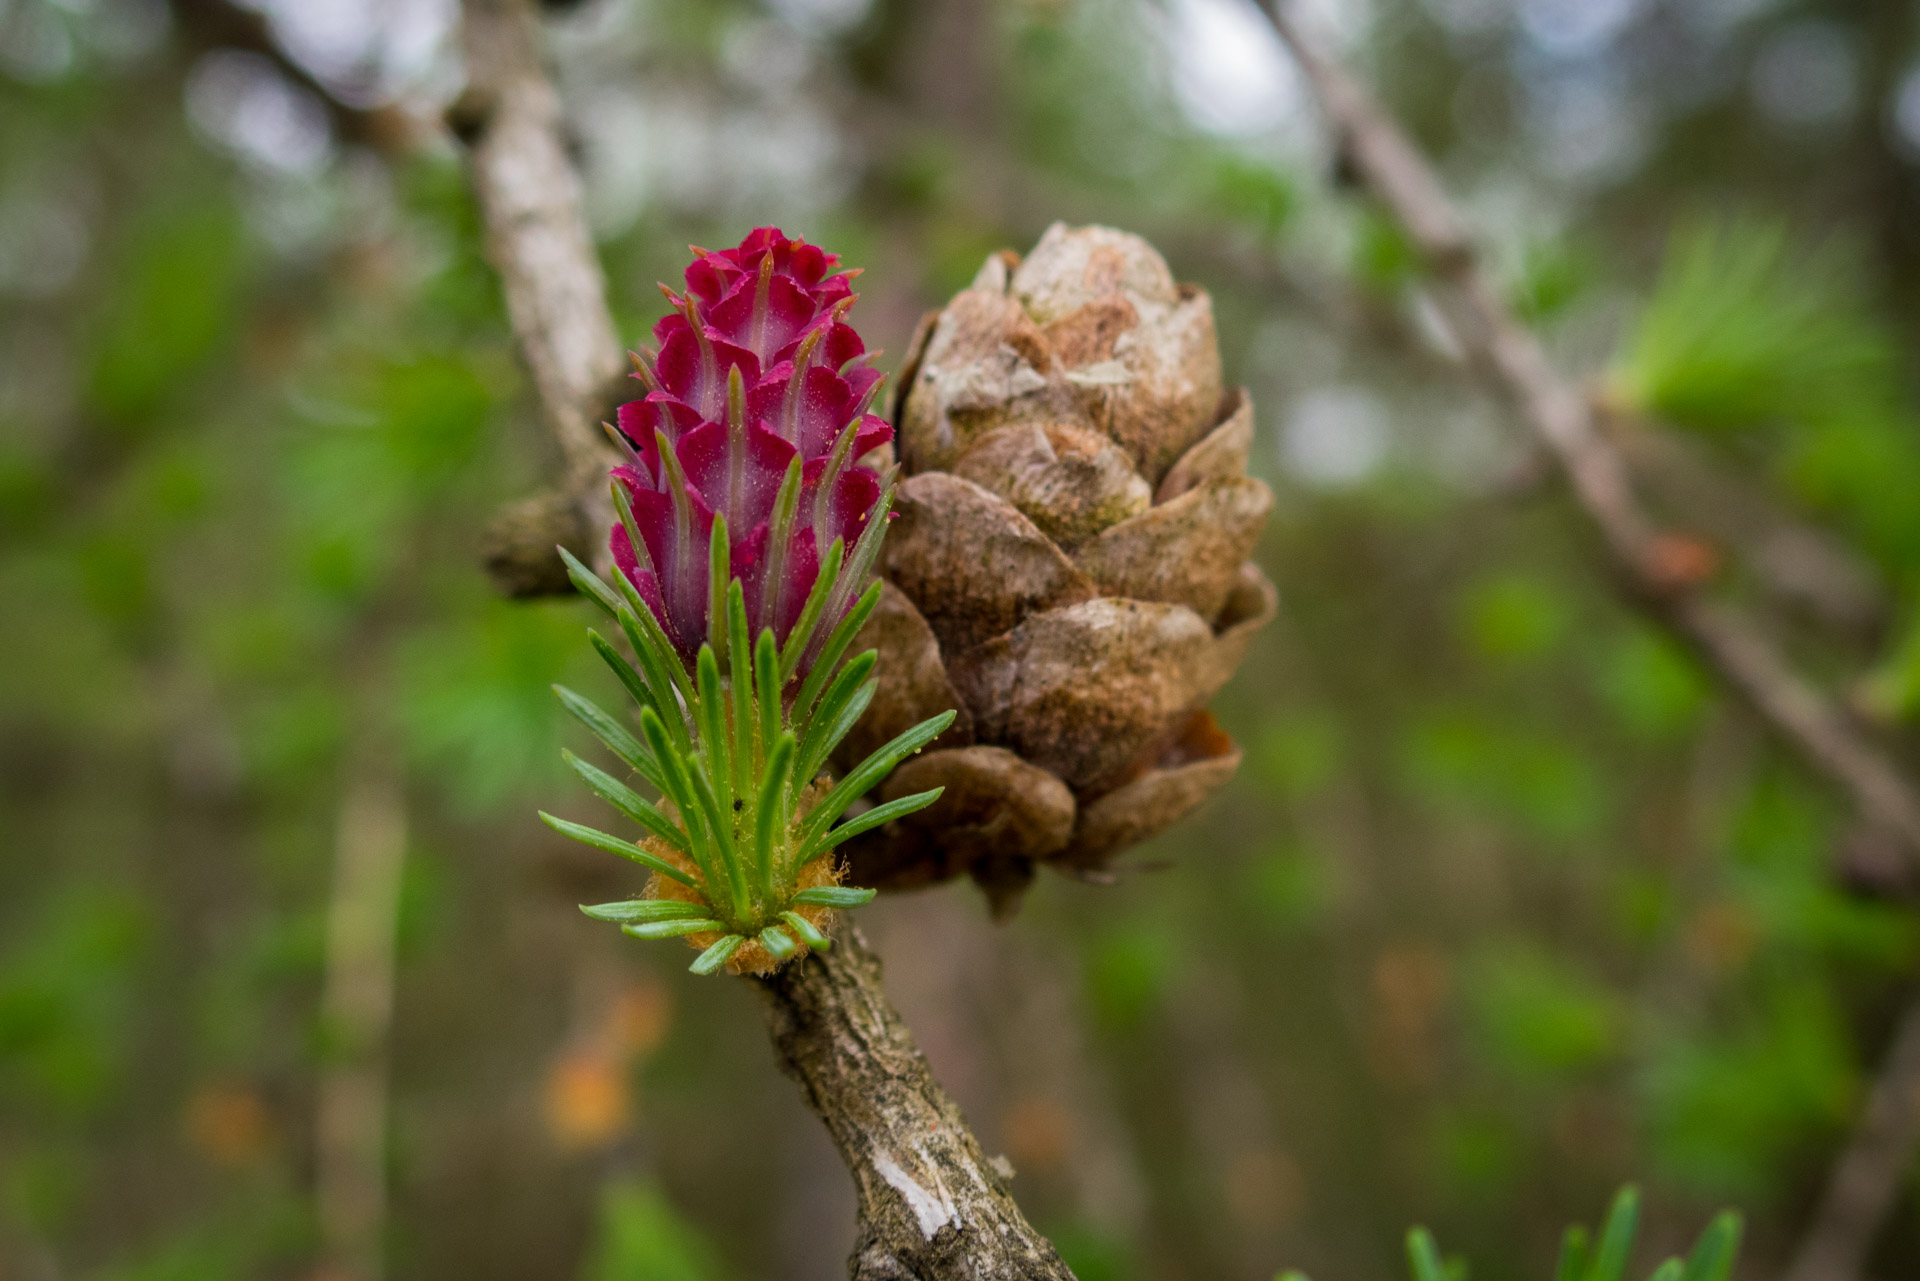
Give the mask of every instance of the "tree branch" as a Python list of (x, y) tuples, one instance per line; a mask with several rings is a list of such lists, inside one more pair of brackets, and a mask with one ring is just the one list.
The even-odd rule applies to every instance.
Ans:
[[(1813, 769), (1849, 795), (1868, 823), (1896, 839), (1910, 864), (1920, 865), (1920, 799), (1907, 778), (1822, 691), (1801, 676), (1748, 617), (1702, 593), (1700, 579), (1676, 577), (1661, 554), (1661, 534), (1634, 495), (1624, 459), (1600, 428), (1588, 400), (1554, 368), (1534, 335), (1516, 319), (1479, 269), (1461, 220), (1423, 156), (1358, 83), (1317, 51), (1275, 0), (1262, 0), (1266, 12), (1300, 64), (1349, 165), (1399, 222), (1439, 285), (1438, 299), (1465, 353), (1512, 399), (1568, 481), (1573, 498), (1595, 527), (1627, 598), (1691, 648), (1724, 685), (1743, 698)], [(1833, 1174), (1791, 1281), (1851, 1281), (1896, 1194), (1920, 1133), (1920, 1005), (1905, 1018), (1847, 1149)]]
[(1818, 1207), (1785, 1281), (1856, 1281), (1874, 1239), (1891, 1211), (1920, 1139), (1920, 1002), (1918, 998), (1903, 1014), (1891, 1046), (1849, 1142), (1831, 1174)]
[[(798, 960), (760, 983), (776, 1053), (830, 1133), (859, 1189), (859, 1222), (850, 1273), (859, 1281), (1072, 1281), (1051, 1245), (1028, 1225), (951, 1098), (935, 1083), (908, 1030), (881, 990), (878, 961), (850, 929), (831, 952)], [(467, 142), (491, 256), (501, 274), (515, 335), (566, 463), (565, 493), (585, 510), (588, 545), (604, 549), (611, 520), (605, 473), (615, 460), (598, 427), (622, 387), (619, 347), (605, 299), (604, 277), (580, 210), (580, 184), (565, 151), (558, 100), (541, 60), (530, 0), (463, 0), (469, 86), (451, 114), (454, 131)], [(526, 505), (528, 522), (540, 523), (537, 503)]]
[(471, 175), (486, 229), (488, 253), (501, 276), (512, 326), (565, 464), (565, 489), (586, 521), (591, 548), (602, 549), (613, 518), (605, 474), (617, 461), (601, 430), (622, 385), (622, 354), (606, 301), (605, 280), (582, 211), (580, 183), (565, 146), (559, 99), (541, 59), (534, 8), (523, 0), (463, 0), (468, 85), (449, 113), (449, 124), (468, 146)]
[(172, 0), (171, 8), (185, 44), (196, 53), (218, 48), (236, 49), (262, 55), (295, 84), (313, 94), (326, 111), (335, 135), (344, 142), (365, 145), (383, 153), (404, 150), (415, 131), (415, 124), (400, 107), (363, 107), (345, 101), (295, 58), (289, 56), (273, 34), (270, 20), (262, 13), (238, 7), (229, 0)]
[(821, 1117), (857, 1184), (859, 1229), (849, 1268), (854, 1281), (1072, 1280), (1051, 1244), (1026, 1222), (1005, 1185), (1010, 1175), (990, 1162), (949, 1096), (938, 1086), (906, 1027), (882, 992), (879, 960), (850, 927), (827, 953), (816, 953), (759, 981), (780, 1066), (801, 1085), (808, 1104)]
[(387, 1218), (388, 1053), (394, 1000), (394, 956), (407, 821), (400, 781), (382, 752), (363, 746), (351, 761), (340, 810), (333, 884), (329, 903), (323, 1021), (340, 1049), (321, 1069), (317, 1085), (316, 1198), (323, 1253), (341, 1276), (358, 1281), (378, 1281), (386, 1275), (382, 1248)]
[(1691, 647), (1722, 682), (1749, 703), (1813, 769), (1849, 795), (1867, 819), (1900, 839), (1910, 859), (1920, 865), (1920, 793), (1834, 702), (1803, 677), (1746, 616), (1702, 594), (1698, 579), (1674, 573), (1663, 534), (1635, 497), (1622, 455), (1600, 429), (1586, 396), (1552, 366), (1535, 335), (1519, 322), (1480, 270), (1459, 216), (1424, 158), (1354, 79), (1319, 54), (1273, 0), (1265, 0), (1267, 13), (1302, 67), (1326, 118), (1355, 172), (1395, 217), (1432, 272), (1441, 305), (1463, 350), (1512, 399), (1558, 465), (1578, 506), (1588, 517), (1629, 600)]

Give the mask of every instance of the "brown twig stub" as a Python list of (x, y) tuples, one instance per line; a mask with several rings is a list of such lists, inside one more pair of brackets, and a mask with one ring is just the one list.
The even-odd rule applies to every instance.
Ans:
[(1854, 724), (1837, 704), (1802, 677), (1750, 619), (1701, 595), (1698, 582), (1674, 580), (1663, 552), (1663, 533), (1633, 492), (1626, 463), (1577, 385), (1555, 369), (1535, 335), (1518, 320), (1475, 262), (1460, 217), (1426, 160), (1358, 82), (1318, 52), (1276, 0), (1266, 0), (1267, 13), (1299, 62), (1349, 166), (1399, 223), (1432, 270), (1438, 302), (1468, 357), (1511, 399), (1560, 467), (1576, 502), (1594, 526), (1630, 598), (1691, 648), (1720, 680), (1752, 706), (1817, 772), (1848, 794), (1869, 823), (1898, 837), (1910, 859), (1920, 864), (1920, 796), (1906, 777)]
[(468, 88), (459, 99), (458, 132), (468, 143), (472, 179), (481, 207), (489, 256), (500, 273), (513, 329), (549, 425), (565, 459), (567, 490), (581, 506), (596, 547), (602, 545), (613, 514), (605, 489), (606, 471), (617, 462), (601, 431), (611, 393), (624, 371), (623, 356), (606, 300), (605, 281), (582, 210), (580, 182), (566, 149), (559, 98), (542, 62), (533, 7), (525, 0), (464, 0), (463, 9)]
[(1920, 1138), (1920, 999), (1905, 1011), (1855, 1132), (1829, 1180), (1812, 1223), (1784, 1281), (1858, 1281), (1872, 1240), (1892, 1209)]
[(574, 590), (565, 565), (554, 549), (561, 546), (585, 562), (593, 561), (594, 535), (573, 492), (553, 488), (507, 505), (497, 512), (482, 534), (479, 549), (489, 578), (501, 593), (514, 599), (568, 594)]
[(766, 999), (766, 1012), (780, 1067), (800, 1084), (810, 1108), (820, 1116), (855, 1179), (859, 1206), (858, 1236), (848, 1264), (853, 1281), (1071, 1281), (1072, 1275), (1049, 1242), (1026, 1222), (1006, 1186), (1006, 1177), (985, 1154), (951, 1098), (938, 1086), (911, 1035), (881, 989), (879, 962), (854, 929), (844, 929), (836, 945), (757, 981)]

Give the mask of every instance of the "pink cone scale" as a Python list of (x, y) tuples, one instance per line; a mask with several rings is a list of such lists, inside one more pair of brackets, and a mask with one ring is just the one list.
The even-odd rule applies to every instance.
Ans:
[[(851, 553), (881, 500), (882, 476), (858, 461), (893, 437), (889, 423), (869, 411), (882, 377), (846, 316), (856, 297), (837, 256), (765, 226), (752, 231), (737, 247), (715, 252), (696, 249), (681, 293), (662, 286), (673, 310), (654, 326), (655, 349), (632, 357), (646, 395), (619, 408), (616, 428), (629, 460), (613, 473), (629, 502), (639, 548), (624, 523), (612, 530), (613, 561), (648, 605), (676, 650), (689, 666), (715, 627), (709, 552), (716, 516), (724, 522), (730, 574), (742, 583), (750, 632), (771, 628), (784, 646), (836, 540)], [(825, 635), (852, 602), (831, 600), (817, 635)], [(803, 677), (813, 654), (802, 655), (794, 673)], [(798, 486), (787, 505), (779, 501), (785, 484)]]
[(868, 901), (872, 889), (842, 884), (841, 843), (936, 801), (939, 787), (889, 800), (846, 818), (849, 808), (954, 723), (953, 710), (917, 723), (836, 777), (828, 765), (875, 698), (877, 651), (847, 654), (883, 595), (873, 573), (891, 506), (891, 480), (860, 461), (892, 438), (888, 424), (868, 411), (881, 378), (845, 316), (855, 299), (834, 255), (765, 227), (729, 251), (695, 251), (682, 294), (665, 290), (674, 310), (655, 327), (656, 349), (633, 358), (646, 395), (621, 407), (612, 434), (628, 455), (611, 480), (619, 522), (610, 536), (615, 587), (561, 548), (572, 582), (618, 625), (622, 647), (590, 630), (590, 642), (634, 703), (638, 730), (573, 691), (555, 687), (564, 707), (661, 800), (649, 800), (624, 779), (567, 752), (566, 759), (588, 788), (643, 830), (637, 842), (544, 813), (553, 829), (652, 872), (641, 897), (582, 909), (640, 939), (682, 938), (696, 949), (695, 972), (765, 972), (830, 944), (830, 913)]

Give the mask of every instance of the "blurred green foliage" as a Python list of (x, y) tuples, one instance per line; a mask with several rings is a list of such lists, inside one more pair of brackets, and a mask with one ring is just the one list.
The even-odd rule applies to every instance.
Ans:
[[(1631, 1256), (1639, 1225), (1638, 1191), (1630, 1186), (1616, 1195), (1597, 1237), (1578, 1224), (1566, 1230), (1553, 1281), (1624, 1281), (1629, 1274)], [(1651, 1272), (1649, 1281), (1729, 1281), (1736, 1263), (1742, 1226), (1738, 1215), (1724, 1211), (1704, 1230), (1687, 1258), (1669, 1258)], [(1422, 1227), (1409, 1232), (1406, 1243), (1407, 1265), (1412, 1281), (1468, 1281), (1472, 1274), (1464, 1258), (1444, 1258), (1432, 1234)], [(1293, 1270), (1277, 1277), (1275, 1281), (1308, 1281), (1304, 1274)]]
[(709, 1281), (722, 1275), (707, 1243), (683, 1221), (657, 1186), (642, 1180), (614, 1180), (601, 1191), (600, 1219), (594, 1250), (581, 1273), (581, 1281)]
[[(1212, 296), (1229, 377), (1258, 405), (1254, 465), (1280, 493), (1262, 558), (1284, 606), (1216, 710), (1247, 753), (1235, 785), (1104, 888), (1043, 880), (1017, 924), (997, 932), (961, 887), (871, 908), (894, 988), (941, 1075), (1019, 1171), (1016, 1192), (1086, 1281), (1270, 1277), (1283, 1259), (1326, 1277), (1401, 1277), (1404, 1224), (1426, 1221), (1489, 1281), (1538, 1277), (1562, 1224), (1630, 1177), (1648, 1182), (1650, 1238), (1675, 1244), (1729, 1200), (1753, 1219), (1759, 1272), (1788, 1251), (1920, 954), (1909, 902), (1840, 879), (1850, 816), (1679, 648), (1618, 603), (1553, 488), (1529, 488), (1503, 412), (1469, 391), (1432, 329), (1407, 243), (1374, 207), (1322, 182), (1323, 148), (1245, 5), (1104, 0), (828, 4), (592, 0), (551, 26), (623, 335), (640, 342), (684, 250), (780, 220), (861, 264), (868, 341), (899, 356), (919, 315), (1056, 217), (1139, 229)], [(233, 123), (330, 118), (272, 65), (235, 115), (194, 5), (0, 4), (0, 1239), (5, 1276), (248, 1278), (315, 1275), (314, 1083), (334, 1052), (318, 1018), (345, 780), (372, 759), (399, 773), (408, 813), (391, 1086), (389, 1268), (396, 1278), (842, 1276), (851, 1215), (841, 1173), (770, 1064), (746, 993), (692, 994), (581, 924), (572, 904), (631, 892), (525, 818), (567, 790), (550, 682), (610, 693), (578, 643), (580, 605), (496, 600), (475, 565), (487, 520), (555, 473), (450, 142), (377, 151), (340, 127), (302, 162), (299, 131), (257, 135)], [(1840, 539), (1881, 587), (1874, 623), (1838, 630), (1771, 596), (1754, 549), (1727, 535), (1725, 584), (1903, 750), (1920, 701), (1920, 443), (1913, 388), (1920, 277), (1901, 228), (1920, 225), (1892, 99), (1916, 49), (1826, 5), (1858, 63), (1852, 124), (1780, 119), (1759, 87), (1768, 52), (1803, 34), (1808, 6), (1598, 5), (1628, 25), (1547, 48), (1549, 6), (1389, 0), (1343, 48), (1436, 152), (1555, 357), (1646, 430), (1685, 439), (1753, 501)], [(1920, 1215), (1907, 1195), (1875, 1256), (1880, 1275), (1910, 1275), (1920, 1254)], [(428, 120), (451, 75), (445, 46), (400, 96)], [(1223, 12), (1234, 57), (1180, 51)], [(1611, 103), (1588, 132), (1558, 132), (1588, 99)]]

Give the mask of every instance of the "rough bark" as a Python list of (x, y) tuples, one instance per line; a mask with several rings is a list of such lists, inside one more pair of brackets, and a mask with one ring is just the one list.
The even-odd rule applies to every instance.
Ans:
[(1049, 1242), (1026, 1222), (1006, 1186), (1011, 1172), (988, 1158), (952, 1100), (937, 1084), (910, 1033), (882, 990), (879, 961), (853, 929), (845, 929), (831, 951), (814, 954), (756, 982), (765, 996), (768, 1022), (780, 1067), (800, 1084), (809, 1107), (822, 1119), (855, 1180), (858, 1197), (858, 1235), (849, 1263), (852, 1281), (1070, 1281), (1072, 1275)]

